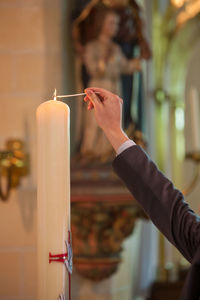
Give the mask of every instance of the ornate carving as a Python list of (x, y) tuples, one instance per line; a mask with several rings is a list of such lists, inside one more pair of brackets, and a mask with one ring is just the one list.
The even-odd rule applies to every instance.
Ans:
[[(116, 178), (108, 166), (103, 169), (99, 170), (92, 168), (85, 170), (79, 171), (79, 181), (81, 183), (81, 188), (76, 185), (76, 180), (72, 182), (72, 226), (73, 244), (74, 264), (79, 273), (88, 278), (94, 280), (99, 280), (104, 279), (115, 273), (121, 260), (120, 255), (122, 249), (122, 244), (125, 238), (129, 236), (133, 231), (137, 218), (146, 216), (131, 195), (124, 188), (121, 182)], [(74, 174), (72, 171), (72, 179), (77, 178)], [(100, 176), (104, 173), (104, 179)], [(83, 181), (80, 181), (81, 176)]]

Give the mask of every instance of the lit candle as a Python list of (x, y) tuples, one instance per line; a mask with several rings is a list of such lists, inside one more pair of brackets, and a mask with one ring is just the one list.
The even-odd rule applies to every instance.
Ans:
[(37, 121), (37, 172), (38, 176), (37, 203), (38, 218), (37, 245), (37, 279), (38, 287), (37, 300), (52, 300), (63, 299), (67, 289), (67, 270), (65, 264), (61, 262), (51, 262), (49, 265), (49, 251), (53, 254), (67, 253), (66, 242), (70, 228), (70, 145), (69, 134), (70, 114), (69, 107), (64, 103), (56, 100), (56, 96), (54, 99), (43, 103), (38, 107), (36, 115)]
[(192, 87), (190, 90), (190, 116), (191, 128), (192, 142), (191, 140), (192, 146), (192, 151), (200, 151), (200, 139), (199, 120), (199, 101), (198, 92), (196, 88)]

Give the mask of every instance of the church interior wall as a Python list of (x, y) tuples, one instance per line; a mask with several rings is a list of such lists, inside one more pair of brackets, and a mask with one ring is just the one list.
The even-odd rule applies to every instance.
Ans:
[[(0, 201), (0, 300), (36, 300), (36, 218), (37, 214), (36, 197), (36, 154), (35, 117), (35, 110), (40, 103), (52, 96), (55, 87), (63, 93), (73, 93), (75, 88), (74, 79), (74, 64), (73, 47), (68, 29), (63, 29), (70, 18), (70, 10), (73, 4), (73, 0), (69, 1), (54, 0), (1, 0), (0, 5), (0, 95), (0, 148), (4, 149), (6, 140), (10, 138), (18, 138), (24, 141), (26, 149), (30, 157), (30, 175), (23, 180), (19, 189), (13, 190), (7, 202)], [(140, 273), (138, 263), (138, 259), (140, 255), (141, 237), (141, 232), (151, 232), (157, 246), (156, 235), (153, 229), (149, 227), (144, 229), (146, 225), (138, 222), (131, 237), (124, 243), (123, 260), (118, 271), (114, 276), (99, 283), (94, 283), (80, 276), (74, 271), (72, 288), (73, 300), (119, 300), (123, 299), (128, 300), (136, 299), (138, 294), (136, 284)], [(200, 43), (198, 43), (193, 53), (188, 70), (186, 84), (186, 99), (191, 83), (200, 86), (198, 73), (200, 68), (198, 57), (200, 49)], [(147, 117), (149, 141), (149, 147), (152, 158), (156, 156), (154, 141), (153, 124), (155, 105), (153, 101), (149, 101), (145, 109), (150, 112)], [(199, 211), (198, 195), (200, 186), (198, 186), (188, 199), (195, 211)], [(149, 90), (152, 85), (152, 67), (151, 63), (146, 66), (146, 83)], [(189, 181), (193, 171), (193, 165), (187, 163), (183, 168), (186, 175), (184, 184)], [(72, 134), (75, 127), (75, 118), (76, 108), (74, 103), (70, 104), (72, 124)], [(170, 259), (180, 262), (180, 255), (168, 248)], [(146, 4), (147, 21), (151, 24), (149, 10), (151, 1), (147, 0)], [(186, 136), (190, 134), (186, 125)], [(74, 139), (72, 135), (72, 150), (74, 143)], [(157, 261), (153, 261), (155, 266)]]

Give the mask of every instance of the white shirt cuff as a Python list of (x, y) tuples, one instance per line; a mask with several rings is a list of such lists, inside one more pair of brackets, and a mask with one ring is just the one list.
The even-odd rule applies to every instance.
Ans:
[(123, 152), (125, 150), (130, 147), (134, 145), (136, 145), (136, 143), (135, 142), (131, 140), (128, 140), (126, 141), (122, 144), (120, 146), (117, 150), (117, 156)]

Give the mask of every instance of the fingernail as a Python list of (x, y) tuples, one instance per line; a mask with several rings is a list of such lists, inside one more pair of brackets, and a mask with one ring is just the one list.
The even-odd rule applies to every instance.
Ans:
[(87, 94), (90, 95), (92, 95), (93, 94), (91, 90), (87, 90)]

